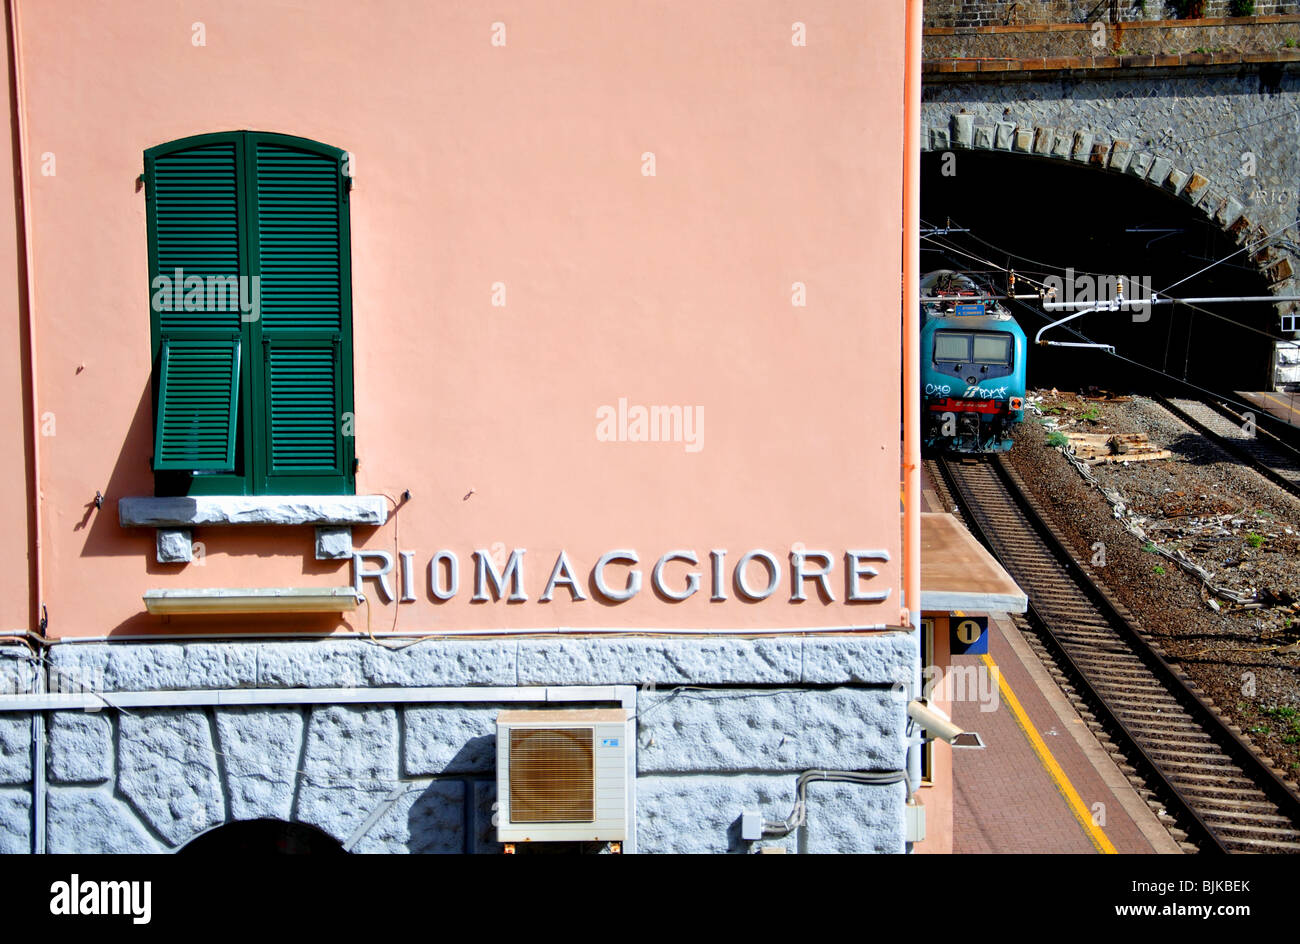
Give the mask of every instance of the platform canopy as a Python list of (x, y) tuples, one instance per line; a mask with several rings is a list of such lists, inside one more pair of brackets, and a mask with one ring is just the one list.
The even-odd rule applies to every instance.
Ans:
[(1028, 598), (997, 561), (953, 514), (922, 512), (921, 517), (921, 608), (923, 612), (1025, 613)]

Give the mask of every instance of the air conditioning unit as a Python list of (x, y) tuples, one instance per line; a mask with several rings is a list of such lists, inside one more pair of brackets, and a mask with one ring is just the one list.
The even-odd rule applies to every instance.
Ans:
[(579, 710), (505, 710), (497, 718), (498, 841), (505, 843), (540, 841), (625, 841), (627, 829), (627, 711), (623, 709), (587, 709)]

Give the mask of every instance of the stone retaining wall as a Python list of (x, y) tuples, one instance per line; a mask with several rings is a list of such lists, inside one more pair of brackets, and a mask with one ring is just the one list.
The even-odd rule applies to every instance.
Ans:
[[(564, 707), (565, 686), (636, 685), (636, 818), (640, 852), (747, 852), (737, 823), (743, 807), (761, 807), (766, 818), (784, 818), (794, 806), (796, 776), (811, 767), (885, 771), (905, 766), (904, 702), (893, 683), (908, 676), (915, 655), (913, 638), (891, 634), (765, 639), (617, 638), (427, 641), (396, 651), (367, 641), (80, 644), (54, 645), (48, 656), (55, 677), (95, 679), (110, 707), (48, 712), (46, 835), (48, 852), (167, 852), (224, 823), (264, 818), (311, 824), (359, 852), (499, 852), (491, 819), (495, 800), (495, 717), (502, 708)], [(793, 852), (903, 852), (905, 787), (815, 783), (808, 787), (807, 825), (775, 843)], [(547, 686), (549, 702), (430, 702), (189, 707), (113, 708), (113, 694), (221, 689), (289, 689), (426, 687), (430, 689)], [(32, 812), (31, 715), (0, 713), (0, 851), (30, 852)], [(575, 698), (571, 707), (598, 706)]]
[(1137, 77), (1026, 76), (1005, 83), (963, 80), (957, 76), (925, 85), (923, 92), (923, 148), (944, 151), (971, 147), (1042, 159), (1076, 162), (1104, 172), (1132, 175), (1188, 203), (1240, 244), (1250, 240), (1258, 249), (1248, 256), (1280, 294), (1296, 294), (1295, 262), (1288, 247), (1295, 238), (1293, 224), (1300, 212), (1300, 156), (1293, 145), (1300, 131), (1300, 85), (1291, 66), (1265, 78), (1264, 73), (1214, 74), (1168, 71), (1160, 84)]
[[(1110, 20), (1113, 15), (1123, 22), (1171, 19), (1177, 16), (1180, 6), (1169, 0), (1118, 0), (1113, 5), (1107, 0), (925, 0), (923, 7), (923, 22), (926, 27), (974, 27), (1008, 25), (1081, 23), (1098, 19)], [(1300, 12), (1297, 0), (1254, 0), (1254, 16)], [(1235, 11), (1230, 0), (1204, 0), (1201, 13), (1203, 18), (1222, 18), (1232, 16)]]
[(1020, 59), (1039, 57), (1151, 55), (1276, 52), (1300, 45), (1300, 15), (1251, 17), (1186, 20), (1131, 21), (1116, 23), (1035, 23), (1024, 25), (981, 24), (962, 27), (938, 26), (924, 30), (923, 59), (999, 58)]

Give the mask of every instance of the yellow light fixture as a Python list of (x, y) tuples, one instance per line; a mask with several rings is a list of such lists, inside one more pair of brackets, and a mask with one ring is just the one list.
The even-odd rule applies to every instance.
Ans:
[(148, 612), (161, 615), (194, 614), (292, 613), (334, 613), (356, 610), (358, 598), (353, 586), (310, 588), (212, 588), (149, 590), (142, 596)]

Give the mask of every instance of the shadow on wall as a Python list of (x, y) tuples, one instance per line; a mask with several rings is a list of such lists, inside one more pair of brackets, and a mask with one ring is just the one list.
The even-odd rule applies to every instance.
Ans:
[(125, 556), (139, 555), (154, 563), (154, 535), (149, 529), (122, 529), (118, 523), (116, 502), (120, 497), (154, 494), (150, 461), (152, 433), (152, 403), (151, 384), (147, 381), (139, 399), (109, 480), (102, 486), (104, 498), (102, 507), (94, 508), (94, 493), (87, 495), (83, 515), (74, 527), (74, 531), (85, 531), (86, 537), (80, 554), (84, 557)]
[[(154, 494), (151, 466), (153, 409), (151, 384), (146, 381), (108, 481), (102, 487), (103, 507), (95, 507), (93, 492), (87, 495), (81, 514), (72, 526), (73, 533), (85, 533), (80, 557), (137, 557), (143, 561), (146, 575), (176, 576), (195, 564), (157, 562), (154, 528), (121, 528), (117, 513), (118, 498)], [(301, 573), (306, 576), (339, 573), (351, 565), (349, 561), (314, 559), (314, 529), (310, 526), (286, 527), (205, 528), (201, 537), (206, 555), (267, 558), (297, 555), (301, 561)], [(282, 633), (286, 625), (283, 616), (250, 614), (239, 618), (236, 626), (229, 618), (216, 616), (156, 617), (141, 611), (108, 630), (109, 636), (138, 635), (177, 631), (182, 624), (191, 633), (259, 632)], [(295, 631), (326, 635), (348, 626), (338, 614), (302, 614), (295, 619)], [(340, 582), (350, 584), (350, 574), (345, 573)]]

